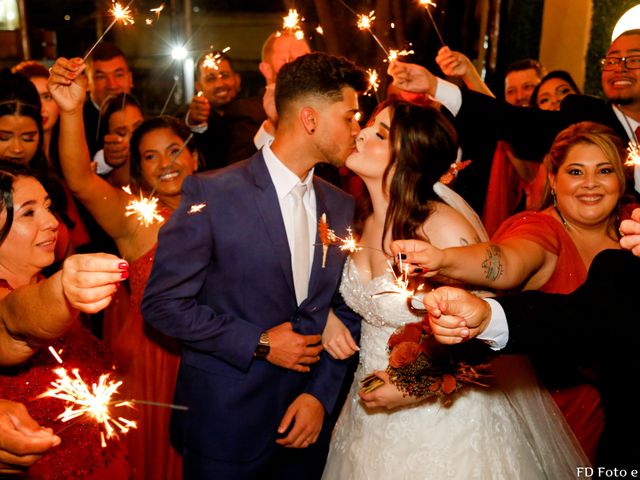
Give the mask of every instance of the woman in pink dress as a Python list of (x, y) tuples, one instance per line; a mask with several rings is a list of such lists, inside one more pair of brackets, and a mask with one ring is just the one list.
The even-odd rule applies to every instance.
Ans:
[[(86, 77), (81, 74), (86, 65), (79, 59), (68, 60), (61, 58), (53, 66), (49, 84), (50, 90), (60, 109), (61, 127), (60, 144), (63, 174), (72, 192), (85, 206), (104, 230), (114, 239), (121, 255), (130, 263), (130, 279), (131, 293), (129, 313), (119, 334), (114, 337), (112, 347), (121, 367), (124, 393), (134, 399), (168, 404), (172, 402), (179, 360), (178, 344), (144, 323), (140, 311), (140, 303), (154, 257), (159, 229), (180, 202), (182, 181), (196, 170), (198, 157), (193, 142), (188, 142), (190, 132), (183, 124), (171, 117), (159, 117), (143, 122), (135, 131), (130, 141), (131, 149), (130, 164), (133, 194), (113, 186), (94, 173), (90, 166), (89, 152), (85, 141), (82, 108), (86, 93)], [(169, 421), (171, 412), (168, 408), (138, 404), (138, 429), (126, 438), (134, 479), (181, 479), (181, 458), (169, 443)], [(137, 214), (130, 215), (127, 209), (131, 202), (152, 194), (157, 198), (158, 213), (150, 223), (144, 223)]]

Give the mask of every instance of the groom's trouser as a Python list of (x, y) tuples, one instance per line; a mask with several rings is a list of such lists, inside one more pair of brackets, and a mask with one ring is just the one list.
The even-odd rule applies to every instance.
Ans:
[(186, 448), (183, 453), (183, 460), (184, 480), (320, 480), (326, 460), (331, 432), (334, 422), (325, 422), (320, 435), (316, 444), (304, 449), (284, 448), (276, 444), (251, 462), (223, 462), (200, 455)]

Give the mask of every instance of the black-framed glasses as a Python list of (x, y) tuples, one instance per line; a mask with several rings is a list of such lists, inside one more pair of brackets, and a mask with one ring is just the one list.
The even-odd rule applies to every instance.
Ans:
[(602, 70), (608, 71), (616, 69), (622, 62), (626, 69), (640, 69), (640, 55), (630, 55), (632, 56), (620, 57), (608, 56), (600, 60)]

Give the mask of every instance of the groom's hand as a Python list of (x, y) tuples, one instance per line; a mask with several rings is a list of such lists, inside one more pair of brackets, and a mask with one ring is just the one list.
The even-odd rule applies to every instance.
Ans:
[(324, 416), (324, 408), (320, 401), (310, 394), (303, 393), (296, 398), (288, 408), (278, 427), (278, 433), (284, 434), (290, 426), (292, 421), (294, 421), (293, 427), (286, 437), (276, 440), (276, 442), (286, 448), (306, 448), (316, 442), (321, 430)]
[(278, 366), (300, 372), (310, 372), (310, 365), (319, 361), (319, 355), (322, 350), (321, 339), (321, 335), (302, 335), (294, 332), (290, 322), (285, 322), (267, 331), (269, 336), (270, 350), (266, 359), (271, 363)]

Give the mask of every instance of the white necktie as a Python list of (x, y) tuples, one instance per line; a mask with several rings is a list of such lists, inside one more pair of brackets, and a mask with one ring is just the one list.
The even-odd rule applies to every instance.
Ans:
[(307, 213), (303, 201), (303, 197), (307, 190), (307, 185), (301, 184), (295, 187), (291, 192), (294, 203), (293, 216), (294, 225), (293, 260), (293, 279), (298, 306), (306, 298), (308, 294), (310, 242)]

